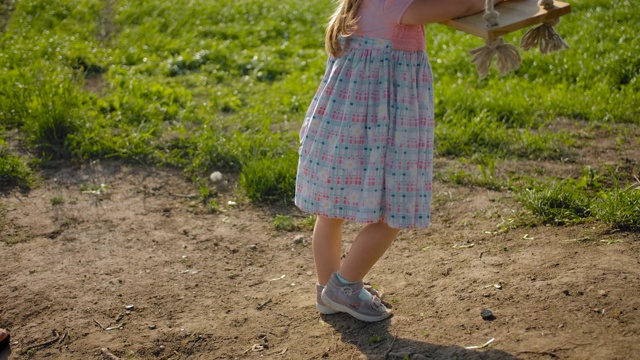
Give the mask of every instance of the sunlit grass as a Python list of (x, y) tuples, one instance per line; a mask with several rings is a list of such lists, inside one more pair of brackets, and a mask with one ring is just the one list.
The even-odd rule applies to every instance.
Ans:
[(34, 180), (33, 171), (29, 168), (24, 160), (10, 152), (5, 142), (0, 139), (0, 191), (8, 190), (17, 187), (25, 190), (31, 187)]
[[(181, 167), (196, 183), (213, 171), (230, 171), (240, 175), (241, 188), (253, 202), (291, 202), (295, 176), (297, 132), (309, 102), (318, 85), (326, 59), (323, 49), (324, 27), (332, 7), (332, 1), (266, 0), (231, 1), (179, 0), (175, 1), (21, 0), (0, 8), (0, 70), (0, 125), (20, 133), (33, 155), (42, 163), (58, 159), (81, 161), (109, 158), (154, 165)], [(440, 174), (442, 180), (466, 186), (521, 190), (521, 185), (493, 176), (502, 159), (562, 161), (572, 157), (578, 134), (549, 127), (558, 117), (600, 124), (640, 124), (640, 43), (637, 5), (630, 1), (583, 0), (572, 2), (573, 13), (564, 17), (557, 29), (572, 48), (556, 54), (523, 53), (523, 63), (518, 71), (500, 78), (494, 70), (487, 79), (479, 79), (466, 51), (482, 44), (482, 40), (439, 25), (427, 25), (427, 48), (434, 71), (436, 98), (436, 153), (442, 157), (472, 159), (477, 171), (451, 171)], [(598, 208), (582, 204), (586, 194), (594, 198), (593, 188), (573, 188), (575, 198), (559, 199), (572, 179), (545, 179), (548, 183), (523, 190), (521, 200), (545, 221), (557, 224), (596, 220), (615, 226), (632, 228), (635, 220), (612, 221), (629, 217), (615, 215), (618, 208), (633, 219), (634, 192), (620, 190), (632, 182), (599, 189)], [(7, 150), (3, 156), (7, 164), (0, 176), (14, 184), (29, 184), (34, 166)], [(522, 31), (506, 36), (507, 42), (518, 43)], [(577, 217), (562, 212), (566, 204)]]

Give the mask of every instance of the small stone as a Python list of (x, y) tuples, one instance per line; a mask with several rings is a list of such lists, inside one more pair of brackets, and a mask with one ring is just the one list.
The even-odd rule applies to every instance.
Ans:
[(155, 330), (157, 328), (156, 325), (153, 324), (148, 326), (149, 330)]
[(481, 311), (481, 317), (485, 320), (490, 320), (495, 319), (495, 316), (493, 314), (491, 310), (485, 309)]
[(215, 183), (221, 181), (223, 177), (222, 173), (218, 171), (217, 171), (210, 173), (210, 180)]
[(130, 305), (126, 305), (125, 308), (128, 311), (133, 311), (135, 308), (135, 306), (131, 304)]
[(257, 250), (257, 245), (253, 244), (249, 246), (249, 249), (254, 251)]
[(570, 291), (567, 289), (566, 289), (562, 291), (564, 295), (565, 294), (566, 296), (570, 296)]
[(298, 235), (294, 238), (293, 243), (296, 245), (304, 245), (306, 242), (305, 236), (303, 235)]
[(609, 294), (604, 290), (599, 290), (598, 293), (600, 296), (605, 297)]

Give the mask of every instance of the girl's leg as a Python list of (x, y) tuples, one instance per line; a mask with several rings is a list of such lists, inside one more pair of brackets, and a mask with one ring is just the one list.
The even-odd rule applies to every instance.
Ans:
[(345, 220), (326, 218), (328, 217), (318, 216), (315, 224), (312, 241), (312, 248), (318, 280), (318, 284), (325, 286), (329, 280), (330, 276), (340, 268), (341, 249), (342, 239), (342, 225)]
[(373, 266), (387, 250), (399, 232), (399, 229), (389, 227), (386, 222), (381, 221), (374, 224), (370, 224), (364, 227), (355, 239), (346, 257), (339, 268), (338, 274), (344, 279), (350, 282), (356, 282), (361, 281)]

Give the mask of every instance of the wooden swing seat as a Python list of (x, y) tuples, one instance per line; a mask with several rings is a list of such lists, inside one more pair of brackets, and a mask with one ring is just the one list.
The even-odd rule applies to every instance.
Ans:
[(571, 12), (571, 8), (570, 4), (564, 2), (554, 1), (554, 8), (547, 10), (538, 5), (538, 0), (509, 0), (500, 3), (494, 7), (499, 14), (498, 19), (498, 25), (494, 26), (488, 26), (487, 21), (483, 18), (484, 12), (482, 12), (461, 18), (451, 19), (441, 23), (445, 25), (485, 39), (490, 41), (509, 33), (517, 31), (567, 14)]

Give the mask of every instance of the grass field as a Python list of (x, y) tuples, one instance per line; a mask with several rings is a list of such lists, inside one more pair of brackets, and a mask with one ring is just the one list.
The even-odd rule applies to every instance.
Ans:
[[(297, 133), (307, 106), (324, 69), (323, 30), (332, 5), (330, 1), (273, 0), (219, 1), (189, 0), (164, 1), (63, 0), (2, 0), (0, 15), (0, 186), (5, 190), (17, 187), (25, 189), (38, 184), (34, 175), (39, 168), (65, 163), (115, 158), (138, 163), (182, 168), (200, 189), (202, 201), (216, 203), (206, 188), (207, 175), (213, 171), (238, 174), (246, 198), (257, 203), (292, 202), (296, 163)], [(572, 14), (563, 18), (558, 30), (572, 48), (561, 53), (544, 56), (535, 51), (524, 53), (520, 70), (501, 78), (494, 70), (487, 79), (479, 79), (466, 51), (482, 44), (479, 39), (438, 25), (429, 25), (427, 46), (436, 77), (437, 156), (472, 165), (471, 170), (438, 172), (438, 180), (513, 191), (537, 221), (556, 224), (598, 220), (614, 228), (640, 229), (640, 195), (634, 170), (614, 173), (596, 162), (578, 178), (514, 175), (503, 179), (495, 176), (496, 167), (504, 161), (570, 161), (581, 133), (552, 126), (561, 118), (584, 129), (603, 128), (619, 133), (620, 145), (640, 141), (637, 136), (626, 136), (625, 127), (640, 125), (640, 22), (640, 9), (631, 1), (575, 0)], [(508, 35), (506, 41), (517, 44), (523, 32)]]

